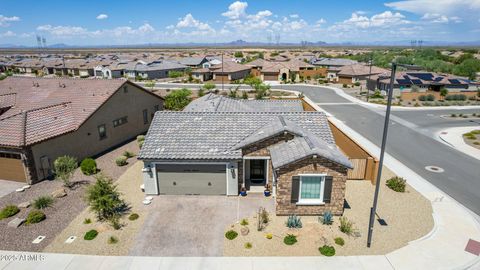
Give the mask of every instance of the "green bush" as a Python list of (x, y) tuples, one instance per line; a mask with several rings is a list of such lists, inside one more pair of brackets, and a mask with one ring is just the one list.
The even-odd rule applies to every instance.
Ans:
[(85, 218), (83, 222), (83, 224), (90, 224), (92, 222), (90, 218)]
[(249, 225), (249, 223), (247, 219), (242, 219), (240, 223), (240, 225), (244, 226)]
[(135, 213), (133, 213), (127, 218), (132, 221), (133, 221), (139, 218), (139, 215)]
[(138, 143), (139, 142), (146, 140), (145, 139), (145, 135), (138, 135), (136, 139)]
[(91, 175), (96, 173), (97, 171), (97, 165), (95, 160), (91, 158), (87, 158), (83, 160), (80, 165), (81, 170), (84, 175)]
[(287, 245), (292, 245), (296, 243), (297, 241), (296, 236), (292, 234), (287, 234), (289, 235), (285, 236), (283, 242)]
[(431, 94), (429, 94), (426, 96), (426, 100), (429, 101), (434, 101), (435, 100), (435, 96)]
[(52, 196), (41, 196), (34, 200), (33, 204), (34, 208), (39, 209), (44, 209), (51, 206), (53, 204), (54, 200)]
[(0, 212), (0, 220), (16, 215), (20, 210), (16, 205), (6, 205)]
[(248, 242), (244, 244), (244, 247), (247, 249), (251, 249), (253, 247), (252, 243)]
[(86, 232), (84, 236), (84, 240), (93, 240), (98, 235), (98, 231), (94, 230), (89, 230), (91, 231)]
[(325, 256), (334, 256), (335, 254), (335, 248), (333, 246), (329, 246), (325, 245), (321, 247), (320, 246), (319, 251), (320, 253)]
[(71, 187), (71, 183), (70, 180), (73, 175), (74, 172), (78, 165), (77, 162), (76, 158), (69, 156), (65, 155), (65, 156), (58, 157), (54, 162), (54, 171), (56, 175), (57, 178), (61, 179), (66, 187)]
[(340, 217), (339, 222), (340, 220), (340, 225), (339, 227), (340, 231), (348, 235), (351, 235), (353, 232), (353, 222), (349, 221), (346, 217)]
[(118, 238), (114, 236), (110, 236), (108, 240), (108, 244), (116, 244), (118, 242)]
[(123, 157), (124, 156), (127, 158), (131, 158), (135, 156), (135, 154), (133, 152), (129, 151), (124, 151), (123, 153)]
[(139, 143), (138, 141), (138, 145), (140, 149), (143, 147), (144, 141), (140, 141)]
[(395, 176), (387, 180), (386, 183), (387, 187), (397, 192), (405, 192), (406, 182), (406, 180), (400, 177)]
[(345, 243), (344, 239), (342, 237), (338, 237), (334, 239), (335, 243), (338, 245), (343, 246)]
[(355, 82), (354, 85), (358, 87), (359, 86), (362, 84), (359, 82)]
[(119, 166), (123, 166), (127, 165), (127, 157), (124, 156), (120, 156), (116, 158), (115, 161), (116, 165)]
[(419, 101), (426, 101), (427, 99), (425, 95), (420, 95), (418, 98)]
[(230, 230), (225, 233), (225, 237), (230, 240), (231, 240), (235, 239), (238, 235), (238, 233), (237, 232), (233, 230)]
[(168, 94), (165, 98), (165, 104), (164, 102), (165, 109), (169, 110), (180, 111), (190, 103), (191, 99), (191, 90), (184, 88), (179, 90), (175, 90)]
[(343, 84), (342, 86), (343, 88), (347, 88), (349, 86), (347, 84)]
[(28, 226), (28, 224), (33, 224), (38, 223), (46, 219), (46, 216), (42, 211), (38, 210), (32, 210), (28, 215), (25, 222)]

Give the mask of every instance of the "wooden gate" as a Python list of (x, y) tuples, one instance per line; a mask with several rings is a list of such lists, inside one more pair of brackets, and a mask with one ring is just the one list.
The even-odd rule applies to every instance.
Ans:
[(367, 159), (350, 159), (351, 162), (354, 168), (355, 169), (349, 169), (347, 173), (347, 179), (353, 179), (360, 180), (364, 180), (366, 176), (366, 173)]

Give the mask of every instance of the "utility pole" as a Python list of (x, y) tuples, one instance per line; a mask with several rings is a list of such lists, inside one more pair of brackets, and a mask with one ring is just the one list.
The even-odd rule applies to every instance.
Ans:
[(222, 82), (222, 92), (224, 92), (224, 52), (222, 49), (222, 74), (221, 78)]
[(382, 142), (381, 147), (380, 157), (378, 171), (376, 179), (375, 187), (375, 191), (373, 205), (370, 212), (370, 217), (368, 230), (367, 247), (370, 247), (372, 238), (374, 222), (376, 213), (381, 177), (382, 169), (383, 165), (384, 155), (387, 137), (389, 122), (393, 92), (393, 88), (395, 79), (395, 74), (397, 66), (396, 62), (392, 62), (390, 82), (390, 88), (388, 94), (387, 108), (386, 110), (384, 126)]
[(371, 74), (373, 61), (373, 50), (370, 54), (370, 62), (369, 73), (366, 88), (367, 86), (367, 95), (366, 99), (368, 103), (369, 100), (369, 91), (368, 84), (371, 78)]

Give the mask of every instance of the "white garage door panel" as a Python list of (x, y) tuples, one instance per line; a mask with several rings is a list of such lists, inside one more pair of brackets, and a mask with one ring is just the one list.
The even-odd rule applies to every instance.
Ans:
[(184, 165), (170, 164), (163, 164), (156, 167), (159, 184), (160, 194), (183, 195), (183, 194), (214, 195), (226, 195), (226, 165), (224, 164), (201, 165), (195, 164)]

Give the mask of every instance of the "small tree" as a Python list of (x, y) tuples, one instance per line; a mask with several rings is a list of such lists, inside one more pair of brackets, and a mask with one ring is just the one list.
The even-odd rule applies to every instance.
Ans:
[(262, 83), (262, 84), (256, 86), (255, 89), (255, 98), (258, 99), (263, 99), (263, 97), (265, 97), (270, 89), (270, 86)]
[(111, 179), (101, 174), (95, 177), (97, 181), (87, 189), (86, 194), (86, 200), (90, 208), (90, 210), (94, 212), (98, 220), (102, 222), (107, 221), (113, 223), (111, 225), (118, 224), (118, 219), (128, 210), (128, 206), (124, 200), (120, 198), (121, 193), (117, 190), (117, 186), (113, 183)]
[(65, 155), (65, 156), (58, 157), (54, 162), (54, 172), (56, 176), (56, 178), (62, 180), (64, 184), (64, 186), (70, 188), (71, 184), (70, 180), (73, 175), (74, 172), (77, 167), (77, 162), (76, 158), (69, 156)]
[(191, 90), (184, 88), (182, 89), (173, 91), (165, 97), (165, 108), (168, 110), (180, 111), (181, 110), (190, 103), (191, 99), (190, 94), (191, 96)]
[(441, 88), (440, 91), (440, 95), (442, 98), (443, 99), (447, 96), (448, 92), (449, 91), (445, 88)]
[(154, 86), (155, 86), (155, 82), (153, 81), (149, 81), (145, 83), (145, 87), (150, 88), (153, 90)]
[(216, 88), (216, 85), (212, 83), (206, 83), (203, 85), (203, 89), (207, 90), (208, 91), (209, 91)]
[(244, 56), (242, 52), (240, 51), (238, 51), (234, 53), (234, 57), (238, 58), (242, 58)]
[(242, 91), (242, 99), (248, 99), (248, 95), (247, 91)]

